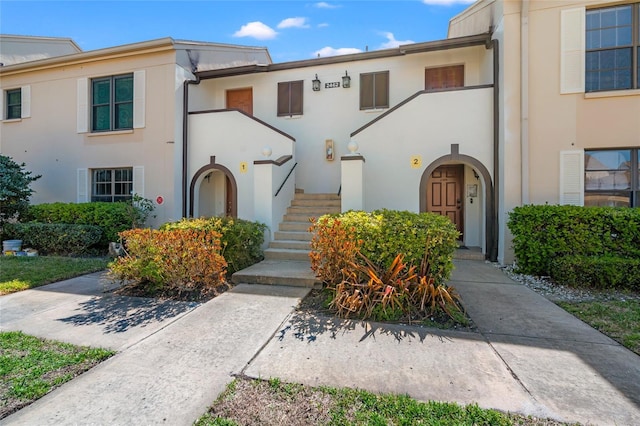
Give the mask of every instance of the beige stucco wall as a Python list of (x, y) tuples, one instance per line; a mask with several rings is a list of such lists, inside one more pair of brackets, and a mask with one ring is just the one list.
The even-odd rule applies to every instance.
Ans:
[[(351, 133), (388, 110), (359, 111), (359, 74), (364, 73), (389, 70), (390, 74), (390, 107), (396, 105), (424, 88), (424, 68), (454, 64), (465, 64), (465, 85), (488, 84), (492, 82), (491, 60), (487, 61), (487, 56), (491, 57), (491, 52), (482, 46), (339, 64), (321, 65), (309, 67), (208, 80), (190, 88), (190, 111), (225, 108), (225, 90), (248, 87), (253, 87), (254, 116), (296, 138), (296, 186), (308, 192), (337, 192), (340, 185), (340, 156), (348, 154), (347, 146)], [(277, 117), (277, 82), (304, 80), (303, 115), (295, 117)], [(324, 83), (339, 82), (347, 70), (351, 78), (351, 88), (325, 88)], [(335, 152), (334, 161), (326, 161), (324, 153), (325, 142), (328, 138), (334, 141)], [(323, 86), (318, 93), (311, 90), (311, 81), (317, 75)]]
[[(180, 187), (174, 187), (174, 176), (180, 170), (175, 168), (174, 157), (180, 142), (175, 140), (177, 119), (182, 113), (175, 109), (175, 54), (173, 50), (164, 50), (153, 53), (140, 52), (135, 55), (91, 60), (23, 72), (2, 72), (1, 83), (3, 90), (28, 84), (31, 88), (31, 117), (20, 120), (4, 121), (0, 123), (2, 153), (27, 164), (25, 168), (43, 176), (31, 186), (36, 191), (31, 200), (35, 204), (53, 202), (77, 202), (77, 168), (110, 168), (144, 166), (144, 197), (154, 200), (162, 195), (166, 202), (156, 206), (154, 225), (181, 217), (176, 195)], [(146, 120), (144, 128), (121, 132), (97, 133), (77, 133), (77, 79), (130, 73), (138, 70), (146, 70), (145, 98)]]

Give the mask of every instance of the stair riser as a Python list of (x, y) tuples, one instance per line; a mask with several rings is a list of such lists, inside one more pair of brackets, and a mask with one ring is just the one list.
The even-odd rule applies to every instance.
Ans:
[(283, 240), (309, 241), (312, 239), (312, 234), (308, 232), (288, 232), (276, 231), (274, 234), (274, 241)]
[(296, 261), (309, 260), (309, 252), (301, 250), (291, 251), (286, 251), (272, 250), (268, 249), (264, 251), (265, 260), (289, 260)]
[(336, 194), (320, 194), (308, 193), (310, 194), (302, 193), (296, 193), (294, 196), (294, 200), (340, 200), (340, 196)]
[(279, 230), (282, 231), (308, 232), (308, 230), (311, 225), (311, 223), (307, 222), (308, 223), (298, 222), (282, 222), (279, 226)]
[(299, 200), (293, 199), (290, 206), (299, 207), (336, 207), (341, 208), (341, 200), (315, 200), (311, 199), (307, 200)]
[(313, 223), (312, 220), (315, 221), (320, 215), (307, 215), (289, 214), (285, 214), (283, 218), (283, 222), (304, 222), (309, 224)]
[(336, 213), (340, 213), (340, 207), (324, 207), (320, 206), (312, 207), (302, 207), (299, 206), (295, 207), (289, 207), (287, 210), (287, 214), (298, 215), (306, 215), (311, 216), (318, 217), (325, 214)]
[(236, 284), (252, 284), (275, 285), (279, 285), (310, 288), (321, 288), (321, 283), (314, 279), (308, 279), (288, 277), (279, 277), (255, 275), (245, 275), (237, 273), (233, 275), (233, 282)]
[(286, 241), (282, 241), (274, 240), (269, 244), (269, 248), (277, 249), (300, 250), (308, 251), (312, 248), (309, 241), (296, 241), (292, 240)]

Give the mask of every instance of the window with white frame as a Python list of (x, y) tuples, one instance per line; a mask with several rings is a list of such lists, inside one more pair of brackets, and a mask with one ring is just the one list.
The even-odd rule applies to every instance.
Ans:
[(586, 29), (585, 88), (586, 92), (632, 89), (640, 88), (640, 3), (633, 3), (586, 10)]
[(382, 72), (376, 72), (360, 74), (360, 110), (387, 108), (389, 107), (389, 71), (384, 71)]
[(627, 148), (625, 149), (612, 149), (590, 150), (585, 151), (585, 181), (584, 205), (591, 206), (640, 207), (640, 148)]
[(5, 96), (5, 119), (18, 119), (22, 118), (22, 92), (21, 87), (17, 89), (7, 90)]
[(117, 168), (115, 169), (93, 169), (91, 174), (92, 178), (91, 187), (91, 201), (94, 202), (98, 201), (109, 202), (132, 200), (133, 184), (133, 168)]
[(133, 74), (122, 75), (99, 78), (95, 78), (91, 80), (91, 131), (96, 132), (109, 131), (129, 129), (133, 129), (134, 89), (134, 81)]

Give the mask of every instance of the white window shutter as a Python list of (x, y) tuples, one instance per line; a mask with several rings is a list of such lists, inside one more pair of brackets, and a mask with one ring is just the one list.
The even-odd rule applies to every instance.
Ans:
[(584, 151), (580, 150), (573, 150), (569, 151), (560, 151), (560, 191), (559, 204), (564, 205), (584, 205)]
[(145, 95), (146, 89), (145, 84), (145, 70), (134, 71), (134, 87), (133, 89), (134, 93), (133, 124), (133, 128), (145, 128)]
[(77, 133), (87, 133), (89, 130), (89, 82), (87, 78), (81, 78), (77, 80)]
[(77, 203), (84, 203), (89, 201), (89, 195), (88, 191), (89, 185), (89, 180), (88, 169), (84, 168), (79, 168), (81, 169), (77, 169)]
[(31, 117), (31, 106), (30, 102), (31, 96), (31, 86), (30, 85), (26, 86), (21, 86), (21, 118), (27, 118)]
[(0, 86), (0, 91), (2, 95), (2, 98), (0, 104), (0, 120), (5, 120), (6, 118), (5, 114), (4, 107), (7, 101), (6, 98), (6, 91), (2, 90)]
[(560, 77), (560, 94), (581, 93), (585, 91), (585, 24), (586, 14), (585, 7), (579, 7), (561, 11), (561, 40)]
[(139, 196), (144, 198), (144, 166), (134, 166), (133, 169), (133, 193)]

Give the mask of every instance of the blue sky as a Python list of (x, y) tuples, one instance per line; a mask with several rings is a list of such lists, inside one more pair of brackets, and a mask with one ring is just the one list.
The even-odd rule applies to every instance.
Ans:
[(60, 1), (0, 0), (0, 30), (1, 34), (70, 37), (85, 51), (165, 37), (191, 40), (268, 47), (274, 63), (369, 50), (375, 50), (407, 43), (428, 41), (446, 38), (448, 20), (474, 1), (466, 0), (307, 1), (303, 0), (275, 1), (174, 1)]

